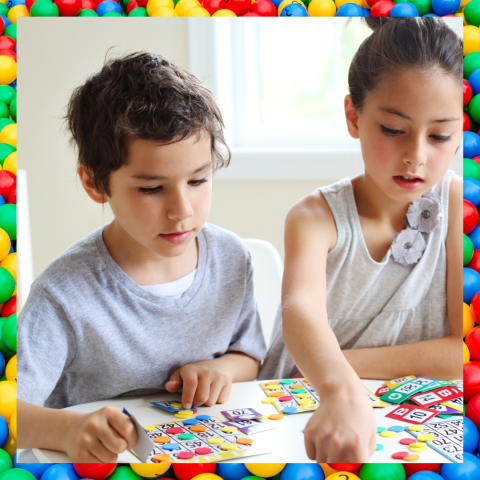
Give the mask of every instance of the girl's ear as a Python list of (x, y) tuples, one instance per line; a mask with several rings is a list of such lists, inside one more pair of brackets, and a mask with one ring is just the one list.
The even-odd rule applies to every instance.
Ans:
[(346, 95), (344, 102), (345, 114), (347, 123), (347, 127), (350, 134), (354, 139), (359, 139), (358, 122), (358, 115), (354, 107), (352, 102), (351, 95)]
[(91, 176), (85, 167), (79, 165), (77, 172), (82, 183), (82, 185), (88, 195), (94, 202), (102, 204), (106, 203), (107, 199), (106, 195), (97, 190), (95, 187)]

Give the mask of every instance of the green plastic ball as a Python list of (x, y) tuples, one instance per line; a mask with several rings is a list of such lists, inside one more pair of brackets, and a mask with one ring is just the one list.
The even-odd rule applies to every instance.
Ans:
[(49, 0), (37, 0), (31, 7), (30, 13), (32, 17), (59, 17), (59, 11), (57, 5)]
[(3, 34), (11, 38), (17, 42), (17, 25), (15, 24), (12, 24), (5, 28)]
[(131, 10), (128, 16), (131, 17), (149, 17), (147, 10), (143, 7), (138, 7)]
[(26, 470), (25, 470), (18, 468), (12, 468), (0, 474), (0, 480), (36, 480), (35, 476)]
[(17, 231), (16, 230), (16, 223), (17, 209), (15, 204), (5, 204), (0, 206), (0, 228), (6, 231), (9, 236), (11, 240), (16, 240)]
[(109, 12), (105, 14), (104, 13), (103, 17), (122, 17), (122, 15), (120, 13), (116, 12)]
[(479, 181), (480, 181), (480, 165), (475, 161), (471, 159), (465, 158), (463, 160), (463, 174), (464, 178), (473, 178)]
[(265, 480), (261, 478), (256, 476), (247, 476), (249, 477), (245, 477), (241, 480)]
[(429, 13), (433, 13), (432, 4), (432, 0), (394, 0), (395, 5), (396, 4), (408, 1), (417, 7), (417, 8), (419, 12), (420, 16), (424, 16), (424, 15)]
[(465, 7), (464, 14), (466, 21), (469, 25), (473, 25), (479, 28), (480, 22), (480, 0), (471, 0)]
[(360, 478), (363, 480), (405, 480), (406, 476), (404, 468), (402, 464), (378, 463), (366, 463), (361, 467), (360, 474)]
[(16, 98), (17, 94), (17, 92), (11, 86), (7, 85), (0, 85), (0, 100), (9, 105), (11, 104), (12, 100)]
[(7, 156), (14, 152), (16, 152), (16, 148), (13, 146), (9, 144), (5, 143), (0, 143), (0, 163), (3, 169), (3, 163)]
[(473, 256), (474, 250), (473, 244), (469, 237), (465, 234), (463, 234), (463, 266), (466, 266), (471, 260)]
[(10, 124), (16, 123), (14, 121), (8, 118), (0, 118), (0, 132), (6, 126)]
[(0, 376), (0, 382), (5, 381), (7, 381), (6, 374), (5, 372), (2, 376), (1, 378)]
[(109, 480), (143, 480), (143, 478), (136, 473), (128, 466), (120, 466), (115, 469), (115, 470), (112, 475), (107, 479)]
[[(10, 105), (10, 114), (13, 119), (13, 120), (17, 121), (17, 98), (15, 97), (12, 101)], [(51, 0), (47, 0), (49, 1)]]
[[(169, 469), (164, 473), (159, 476), (154, 478), (153, 480), (161, 479), (164, 478), (171, 479), (176, 478), (175, 475), (174, 470), (172, 464)], [(145, 480), (145, 476), (144, 479)], [(152, 480), (151, 478), (150, 480)]]
[(0, 100), (0, 118), (8, 118), (9, 116), (9, 111), (8, 107), (4, 102)]
[(469, 104), (469, 115), (475, 122), (480, 123), (480, 94), (476, 94), (471, 100)]
[[(14, 354), (15, 352), (8, 348), (3, 341), (1, 333), (4, 323), (6, 319), (5, 317), (0, 317), (0, 350), (1, 354), (5, 357), (8, 357)], [(3, 381), (7, 379), (2, 377)]]
[(9, 11), (8, 6), (7, 8), (6, 4), (0, 3), (0, 14), (7, 16)]
[(13, 351), (16, 352), (17, 346), (17, 315), (16, 313), (6, 318), (2, 328), (2, 338), (6, 346)]
[(98, 17), (98, 14), (94, 11), (90, 9), (82, 9), (77, 16), (78, 17)]
[(468, 81), (470, 75), (475, 69), (480, 68), (480, 52), (472, 52), (464, 57), (463, 66), (463, 77)]
[(0, 450), (0, 474), (7, 470), (11, 469), (13, 468), (13, 464), (12, 460), (10, 456), (5, 450), (1, 449)]

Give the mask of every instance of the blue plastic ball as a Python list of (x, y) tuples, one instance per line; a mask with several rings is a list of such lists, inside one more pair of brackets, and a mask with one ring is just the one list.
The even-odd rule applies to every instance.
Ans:
[(414, 473), (411, 477), (410, 475), (410, 480), (443, 480), (441, 476), (436, 473), (429, 471), (422, 471)]
[(432, 10), (440, 16), (451, 14), (455, 14), (458, 10), (460, 6), (461, 0), (432, 0)]
[(369, 17), (371, 16), (371, 12), (369, 8), (363, 8), (364, 13), (364, 17)]
[(25, 5), (25, 0), (12, 0), (12, 7), (14, 6), (21, 5)]
[(473, 453), (476, 451), (479, 441), (480, 436), (477, 428), (473, 421), (466, 417), (464, 417), (464, 452)]
[(115, 12), (121, 14), (122, 14), (122, 9), (120, 5), (114, 1), (112, 0), (106, 0), (98, 4), (96, 11), (100, 18), (101, 17), (110, 12)]
[(278, 12), (278, 8), (281, 3), (284, 0), (271, 0), (271, 1), (275, 6)]
[(438, 16), (437, 14), (429, 13), (430, 14), (425, 14), (424, 17), (438, 17)]
[(18, 81), (14, 80), (15, 81), (8, 85), (10, 86), (16, 90), (17, 90), (17, 82)]
[(280, 480), (325, 480), (325, 475), (322, 469), (319, 464), (313, 463), (288, 463), (282, 471), (280, 475)]
[(472, 241), (474, 250), (476, 250), (480, 249), (480, 227), (478, 226), (476, 227), (475, 227), (473, 231), (468, 234), (468, 236), (470, 239)]
[(11, 23), (7, 17), (8, 16), (6, 16), (2, 14), (0, 14), (0, 16), (2, 19), (4, 23), (4, 29), (6, 29), (10, 24), (11, 26)]
[(465, 177), (463, 183), (463, 198), (469, 201), (477, 208), (480, 204), (480, 182), (473, 178)]
[(1, 416), (0, 417), (0, 448), (2, 448), (5, 444), (8, 438), (9, 433), (9, 429), (8, 424), (5, 419)]
[(80, 480), (80, 477), (74, 469), (73, 464), (67, 464), (64, 463), (60, 464), (56, 464), (48, 468), (42, 475), (40, 480)]
[(480, 68), (477, 68), (471, 73), (469, 78), (468, 81), (469, 84), (472, 89), (472, 97), (480, 93)]
[(416, 17), (420, 15), (416, 6), (409, 2), (402, 2), (395, 5), (390, 12), (390, 17)]
[(463, 463), (442, 464), (440, 471), (440, 475), (445, 480), (478, 480), (480, 469), (480, 460), (474, 455), (464, 451), (463, 458)]
[(464, 157), (465, 158), (469, 158), (471, 159), (480, 156), (480, 139), (479, 135), (473, 132), (463, 132)]
[(337, 11), (336, 16), (341, 17), (365, 17), (364, 12), (362, 7), (355, 3), (344, 3)]
[(217, 463), (217, 471), (218, 475), (224, 480), (241, 480), (246, 477), (251, 476), (251, 474), (248, 470), (243, 463), (232, 463), (228, 464), (222, 463)]
[(283, 17), (307, 17), (309, 16), (307, 11), (306, 8), (299, 4), (293, 3), (285, 6), (282, 10), (280, 16)]
[(37, 480), (39, 480), (44, 472), (49, 468), (56, 464), (52, 463), (17, 463), (17, 454), (16, 452), (13, 459), (14, 461), (14, 468), (19, 468), (27, 471), (33, 475)]
[(474, 270), (470, 268), (464, 267), (463, 270), (463, 302), (469, 305), (476, 293), (480, 292), (480, 275)]
[(0, 375), (1, 377), (4, 373), (5, 367), (5, 361), (3, 356), (0, 352)]

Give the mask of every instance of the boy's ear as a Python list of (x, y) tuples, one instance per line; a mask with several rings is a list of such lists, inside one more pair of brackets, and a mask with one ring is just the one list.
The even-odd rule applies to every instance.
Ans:
[(350, 134), (354, 139), (359, 139), (358, 122), (358, 115), (354, 107), (352, 102), (351, 95), (346, 95), (344, 102), (345, 114), (347, 123), (347, 127)]
[(94, 202), (102, 204), (107, 203), (107, 196), (96, 189), (90, 175), (87, 170), (84, 166), (78, 166), (77, 172), (82, 183), (83, 187), (88, 195)]

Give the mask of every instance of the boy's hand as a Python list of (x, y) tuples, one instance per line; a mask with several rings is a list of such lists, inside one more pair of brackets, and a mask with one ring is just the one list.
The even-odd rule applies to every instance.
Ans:
[(172, 392), (182, 391), (182, 404), (184, 408), (189, 409), (193, 406), (197, 406), (202, 405), (211, 406), (217, 403), (222, 403), (226, 402), (230, 394), (231, 386), (231, 381), (230, 377), (211, 367), (197, 363), (194, 363), (183, 366), (173, 373), (166, 385), (167, 391)]
[(323, 395), (320, 405), (308, 422), (305, 431), (305, 445), (307, 454), (310, 459), (319, 463), (363, 463), (367, 462), (376, 448), (376, 423), (373, 409), (362, 385), (339, 392), (335, 392), (330, 395)]
[(66, 452), (74, 462), (100, 463), (115, 463), (119, 454), (134, 447), (137, 442), (137, 434), (135, 426), (129, 417), (115, 407), (107, 406), (95, 412), (83, 415), (73, 423), (68, 430), (65, 442)]

